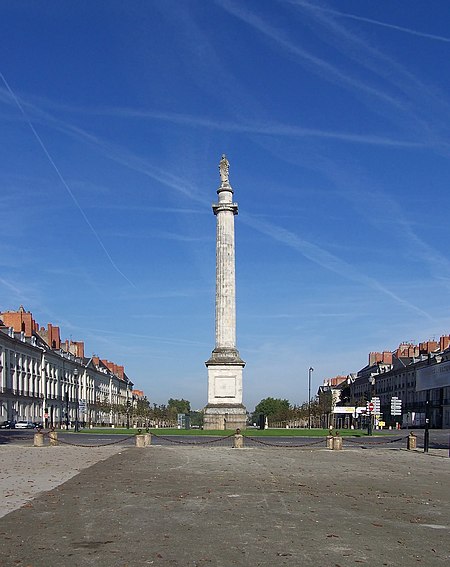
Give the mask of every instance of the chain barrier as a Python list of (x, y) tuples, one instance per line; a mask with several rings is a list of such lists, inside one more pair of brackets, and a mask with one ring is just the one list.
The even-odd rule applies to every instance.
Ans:
[[(127, 441), (135, 437), (135, 434), (111, 442), (91, 445), (85, 444), (75, 443), (68, 441), (62, 440), (59, 436), (56, 440), (58, 444), (62, 443), (60, 444), (85, 448), (93, 448), (104, 447), (119, 444)], [(49, 438), (51, 431), (42, 433), (44, 437), (48, 436)]]
[(293, 448), (307, 448), (321, 444), (326, 442), (326, 438), (321, 439), (317, 441), (307, 443), (297, 444), (296, 445), (292, 444), (271, 443), (257, 438), (248, 436), (244, 436), (244, 439), (249, 440), (255, 443), (263, 445), (272, 447)]
[[(212, 445), (229, 440), (235, 436), (234, 432), (226, 436), (222, 436), (212, 439), (191, 441), (183, 439), (177, 439), (172, 436), (164, 436), (151, 432), (152, 438), (159, 439), (173, 444), (194, 446), (203, 445)], [(290, 448), (306, 449), (326, 443), (328, 437), (323, 437), (316, 441), (309, 442), (298, 444), (292, 444), (271, 442), (255, 437), (243, 435), (244, 439), (253, 443), (269, 447)], [(391, 439), (383, 439), (379, 441), (370, 441), (359, 438), (352, 438), (348, 437), (342, 438), (345, 442), (363, 447), (367, 447), (392, 444), (407, 440), (410, 435)], [(58, 444), (88, 448), (105, 447), (127, 442), (132, 439), (137, 435), (133, 434), (123, 438), (106, 443), (94, 444), (86, 444), (76, 443), (58, 438), (56, 440)], [(41, 432), (46, 437), (50, 436), (51, 431)]]
[(389, 440), (384, 439), (380, 441), (375, 441), (363, 442), (365, 441), (360, 439), (362, 438), (354, 439), (346, 437), (345, 440), (347, 442), (362, 446), (364, 445), (367, 446), (371, 446), (378, 445), (395, 443), (400, 441), (407, 440), (409, 436), (404, 436), (406, 437), (401, 437), (393, 439), (389, 439)]
[(191, 441), (175, 439), (170, 436), (164, 436), (152, 433), (152, 437), (166, 441), (174, 444), (185, 445), (204, 445), (217, 443), (234, 437), (235, 433), (229, 434), (231, 435), (221, 437), (214, 439), (209, 439), (205, 441)]

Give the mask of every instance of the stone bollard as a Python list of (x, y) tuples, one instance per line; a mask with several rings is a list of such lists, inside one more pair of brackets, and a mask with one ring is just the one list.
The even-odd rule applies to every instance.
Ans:
[(244, 439), (242, 434), (241, 433), (239, 428), (237, 428), (235, 433), (234, 438), (233, 448), (243, 448), (244, 446)]
[(151, 433), (148, 433), (144, 434), (145, 439), (144, 444), (146, 446), (150, 446), (151, 444)]
[(146, 446), (145, 441), (146, 436), (142, 434), (137, 434), (135, 437), (135, 441), (136, 447), (142, 448)]
[(52, 430), (53, 431), (50, 431), (48, 435), (49, 437), (49, 442), (50, 446), (58, 446), (58, 435), (56, 431)]
[(411, 432), (407, 439), (407, 449), (409, 450), (413, 450), (417, 448), (417, 439), (415, 435)]
[(34, 434), (34, 447), (43, 447), (44, 445), (44, 437), (43, 433), (39, 432), (38, 432)]
[(333, 450), (342, 450), (343, 446), (342, 437), (341, 437), (338, 435), (337, 435), (333, 437), (332, 446)]
[(332, 435), (328, 435), (326, 438), (326, 447), (329, 449), (333, 449), (333, 441), (334, 437)]

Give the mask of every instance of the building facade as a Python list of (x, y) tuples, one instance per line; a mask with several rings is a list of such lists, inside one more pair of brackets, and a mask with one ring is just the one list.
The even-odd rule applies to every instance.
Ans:
[(123, 367), (97, 357), (85, 358), (84, 353), (84, 346), (83, 342), (61, 341), (58, 327), (49, 324), (47, 329), (39, 328), (30, 312), (25, 311), (21, 305), (18, 311), (0, 313), (0, 420), (18, 421), (23, 420), (41, 423), (46, 427), (70, 427), (77, 423), (87, 424), (120, 425), (122, 421), (122, 409), (132, 397), (133, 384), (125, 374)]
[[(333, 390), (334, 413), (339, 414), (339, 409), (347, 406), (356, 408), (354, 414), (347, 419), (360, 426), (365, 414), (360, 410), (365, 407), (367, 402), (375, 397), (380, 399), (380, 414), (376, 416), (377, 421), (383, 422), (388, 426), (394, 426), (398, 423), (405, 427), (424, 427), (427, 419), (430, 427), (437, 428), (450, 428), (450, 335), (444, 335), (437, 341), (428, 341), (416, 345), (409, 343), (402, 343), (394, 352), (370, 352), (368, 364), (354, 375), (350, 375), (346, 381), (342, 381), (334, 387), (326, 380), (322, 389)], [(401, 400), (401, 416), (391, 416), (391, 402), (393, 397)]]

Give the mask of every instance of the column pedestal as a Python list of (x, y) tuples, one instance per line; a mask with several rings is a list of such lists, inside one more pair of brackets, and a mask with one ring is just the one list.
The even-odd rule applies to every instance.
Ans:
[(203, 428), (206, 430), (228, 430), (245, 429), (247, 420), (246, 409), (242, 404), (231, 406), (233, 405), (221, 404), (216, 404), (212, 405), (206, 405), (204, 412), (204, 424)]

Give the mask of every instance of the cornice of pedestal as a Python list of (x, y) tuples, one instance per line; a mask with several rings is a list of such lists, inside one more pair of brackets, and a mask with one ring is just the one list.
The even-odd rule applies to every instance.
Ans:
[(245, 363), (241, 358), (238, 350), (234, 348), (220, 347), (216, 347), (212, 352), (211, 356), (209, 360), (205, 362), (205, 366), (224, 365), (232, 365), (244, 367)]
[(246, 412), (246, 407), (242, 404), (222, 403), (214, 404), (213, 403), (205, 405), (205, 410), (209, 413), (218, 413), (222, 414), (224, 412), (219, 410), (227, 409), (231, 413), (239, 413), (243, 411)]

